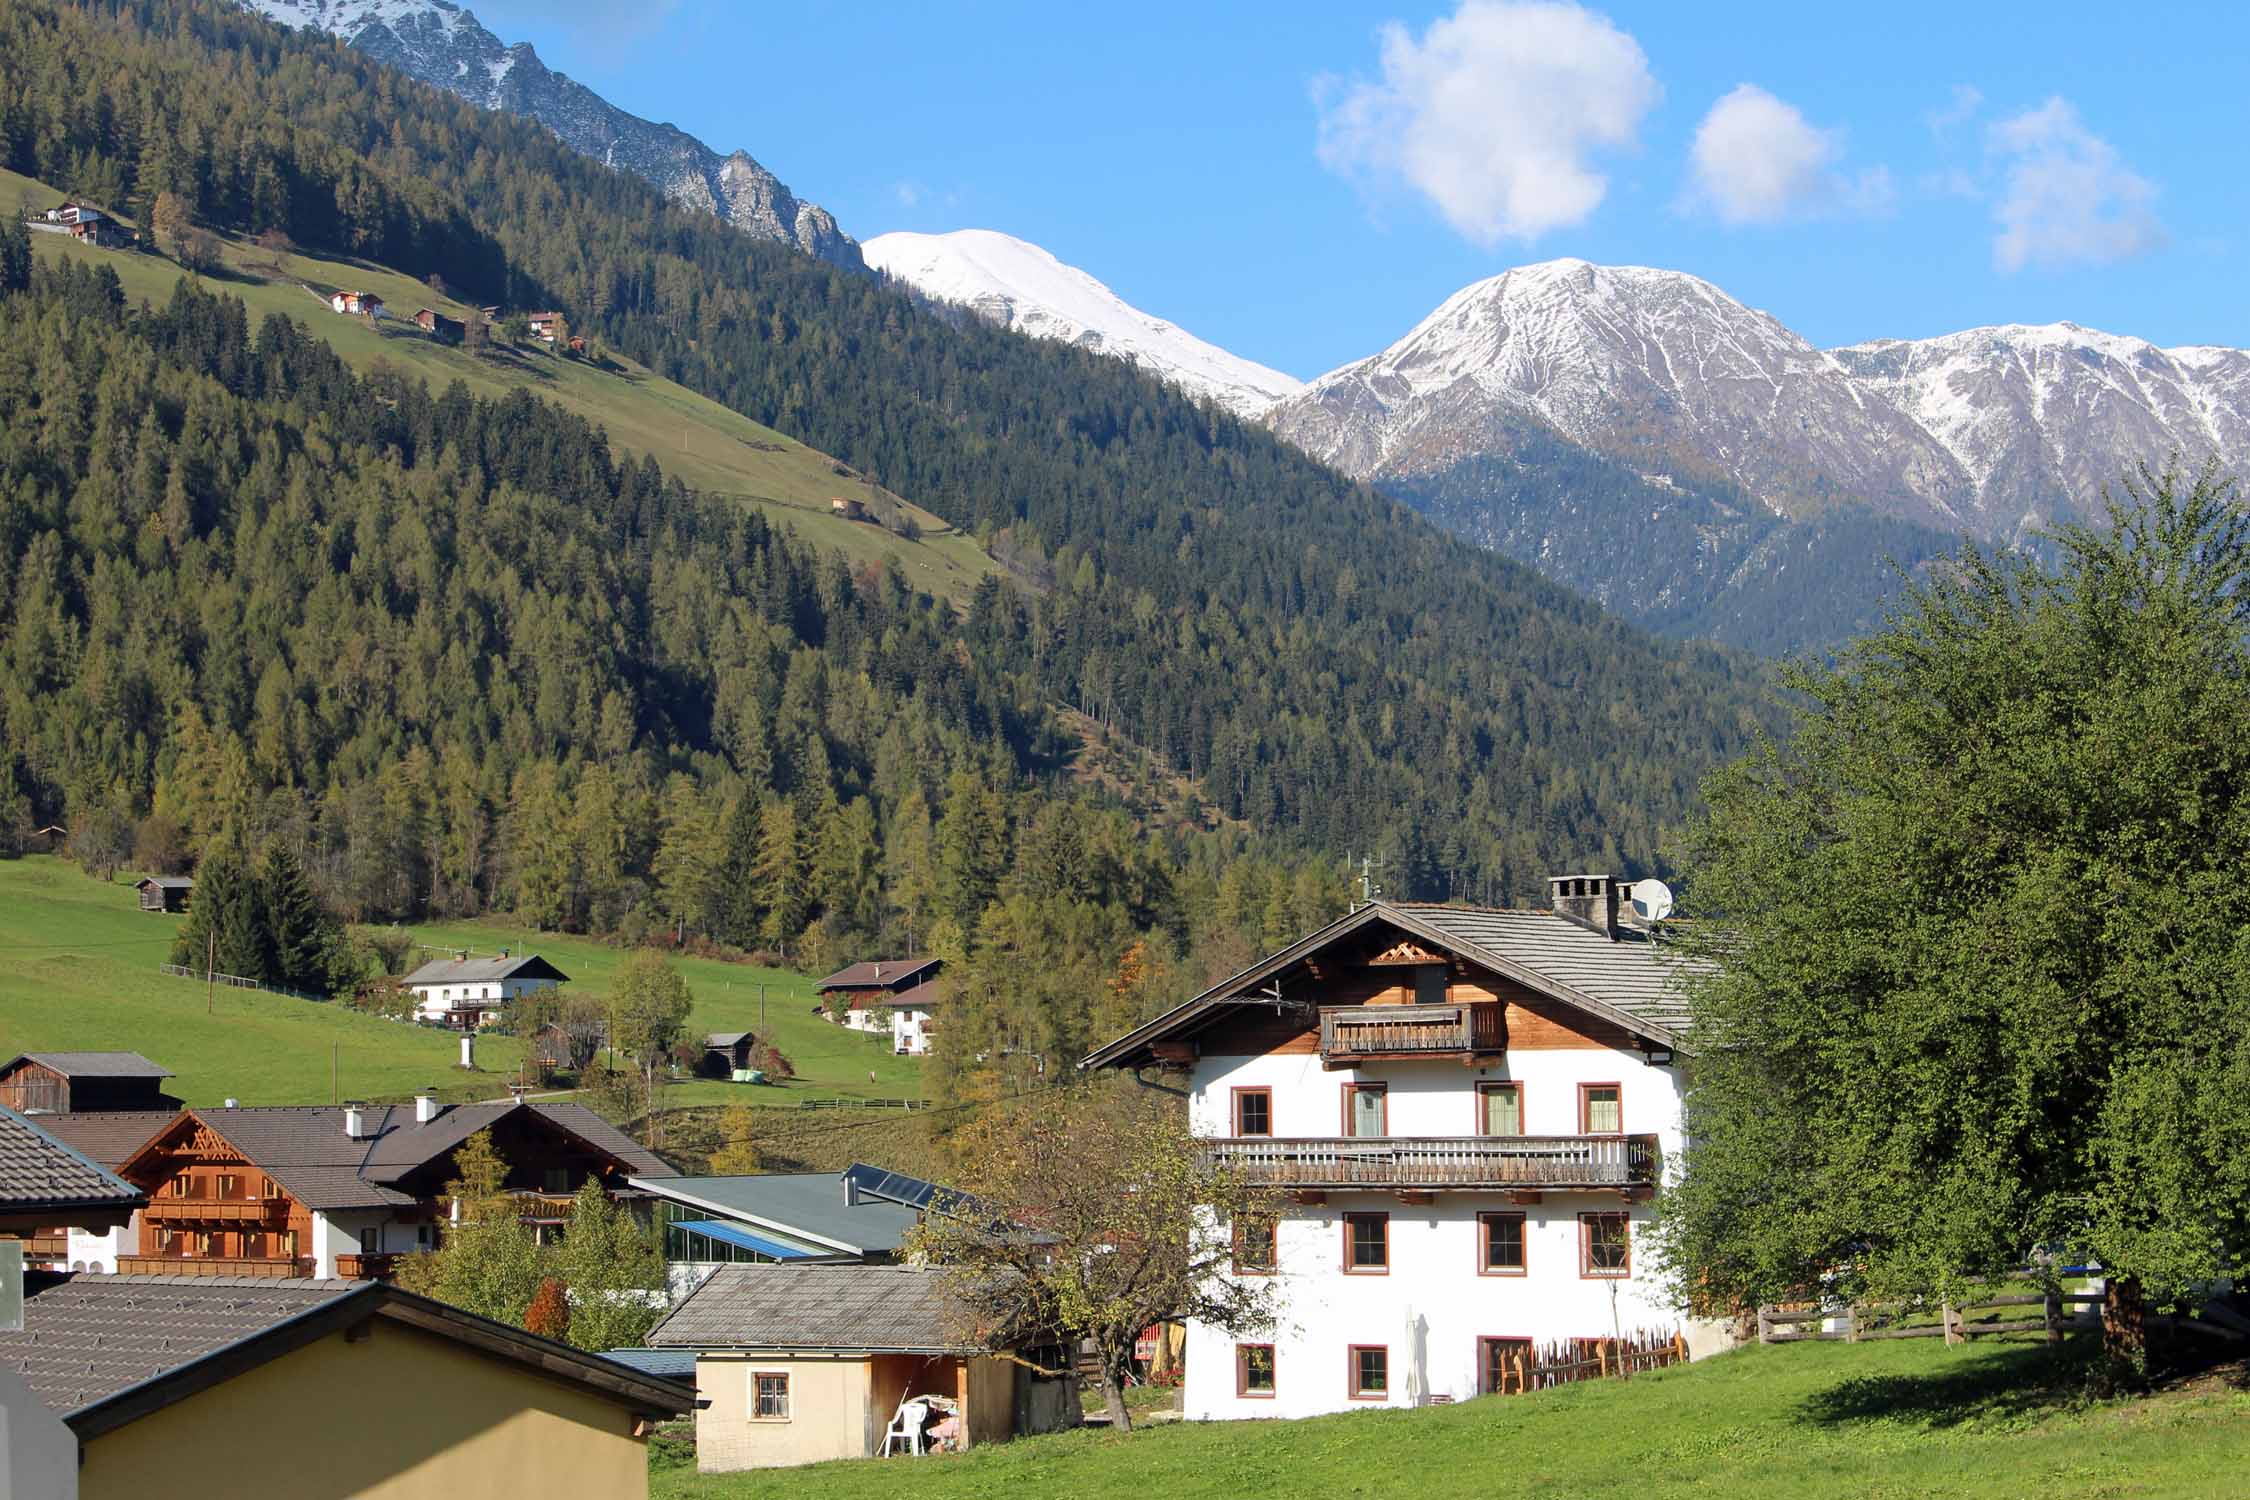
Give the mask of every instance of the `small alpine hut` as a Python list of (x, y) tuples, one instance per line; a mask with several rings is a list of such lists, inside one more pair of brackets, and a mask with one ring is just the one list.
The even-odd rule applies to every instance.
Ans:
[(150, 912), (181, 913), (188, 909), (194, 883), (191, 877), (177, 876), (149, 876), (136, 883), (141, 910)]

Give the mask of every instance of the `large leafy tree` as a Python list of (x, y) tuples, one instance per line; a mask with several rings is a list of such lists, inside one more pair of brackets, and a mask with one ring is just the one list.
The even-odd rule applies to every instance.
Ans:
[(459, 1214), (444, 1226), (442, 1245), (434, 1251), (413, 1255), (401, 1264), (397, 1279), (403, 1287), (500, 1322), (522, 1325), (543, 1280), (542, 1253), (533, 1230), (521, 1220), (519, 1208), (506, 1190), (507, 1164), (495, 1148), (489, 1130), (472, 1133), (455, 1154), (454, 1167), (459, 1176), (446, 1184), (446, 1192), (456, 1203)]
[(1938, 580), (1908, 590), (1886, 628), (1827, 665), (1801, 668), (1796, 731), (1712, 780), (1707, 815), (1688, 840), (1694, 939), (1718, 963), (1693, 985), (1699, 1048), (1687, 1102), (1694, 1148), (1660, 1229), (1667, 1255), (1710, 1297), (1749, 1300), (1838, 1276), (1849, 1290), (1938, 1294), (2051, 1246), (2094, 1256), (2112, 1272), (2112, 1350), (2132, 1353), (2142, 1299), (2177, 1302), (2250, 1261), (2250, 934), (2239, 889), (2250, 850), (2250, 530), (2230, 483), (2206, 468), (2199, 478), (2141, 472), (2103, 531), (2067, 527), (2054, 535), (2054, 563), (1968, 551)]
[(692, 1007), (692, 994), (676, 969), (658, 953), (646, 949), (633, 955), (620, 967), (608, 1001), (607, 1030), (609, 1046), (632, 1056), (641, 1064), (648, 1087), (653, 1088), (658, 1059), (681, 1035)]
[(596, 1180), (589, 1178), (575, 1197), (560, 1245), (548, 1255), (549, 1266), (570, 1294), (565, 1338), (576, 1347), (598, 1352), (640, 1343), (665, 1309), (666, 1263), (655, 1243), (628, 1211), (619, 1206)]
[(1091, 1340), (1098, 1355), (1105, 1401), (1115, 1431), (1130, 1430), (1124, 1394), (1136, 1338), (1151, 1325), (1193, 1319), (1239, 1335), (1265, 1331), (1274, 1321), (1272, 1279), (1229, 1277), (1234, 1225), (1271, 1225), (1279, 1214), (1277, 1194), (1209, 1161), (1172, 1100), (1118, 1086), (1057, 1091), (1018, 1111), (989, 1111), (957, 1142), (971, 1198), (927, 1215), (908, 1240), (911, 1251), (949, 1268), (948, 1283), (974, 1323), (964, 1335), (993, 1348), (1042, 1335)]

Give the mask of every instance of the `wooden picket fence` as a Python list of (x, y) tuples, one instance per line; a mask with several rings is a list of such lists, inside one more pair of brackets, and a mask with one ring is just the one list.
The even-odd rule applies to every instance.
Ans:
[(1506, 1356), (1499, 1367), (1496, 1394), (1522, 1394), (1586, 1380), (1631, 1378), (1632, 1374), (1688, 1361), (1688, 1352), (1683, 1334), (1643, 1330), (1622, 1337), (1551, 1342)]

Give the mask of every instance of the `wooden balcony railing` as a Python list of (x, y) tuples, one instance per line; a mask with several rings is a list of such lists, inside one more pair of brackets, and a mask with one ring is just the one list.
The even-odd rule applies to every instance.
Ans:
[(1326, 1062), (1335, 1063), (1377, 1058), (1404, 1058), (1504, 1052), (1505, 1040), (1502, 1006), (1491, 1003), (1334, 1007), (1320, 1011), (1320, 1054)]
[(361, 1253), (339, 1253), (336, 1257), (337, 1276), (347, 1279), (386, 1279), (395, 1273), (397, 1263), (402, 1257), (395, 1253)]
[(16, 1238), (23, 1246), (23, 1254), (27, 1261), (40, 1262), (64, 1258), (68, 1256), (68, 1232), (63, 1229), (39, 1229), (20, 1235), (0, 1236), (0, 1239)]
[(1226, 1138), (1206, 1143), (1211, 1161), (1243, 1170), (1254, 1180), (1267, 1185), (1308, 1189), (1381, 1188), (1639, 1188), (1656, 1184), (1661, 1155), (1654, 1135), (1332, 1138)]
[[(516, 1207), (520, 1218), (531, 1223), (560, 1223), (568, 1220), (574, 1198), (572, 1193), (550, 1193), (526, 1190), (512, 1190), (507, 1195)], [(435, 1200), (438, 1221), (442, 1222), (453, 1217), (453, 1202), (451, 1198), (442, 1197)]]
[(281, 1198), (239, 1199), (212, 1199), (166, 1197), (152, 1198), (143, 1211), (148, 1220), (162, 1222), (259, 1222), (271, 1217), (285, 1217), (289, 1209), (289, 1200)]
[(313, 1268), (310, 1259), (198, 1256), (154, 1256), (120, 1255), (117, 1262), (119, 1274), (218, 1277), (225, 1276), (282, 1278), (310, 1276)]

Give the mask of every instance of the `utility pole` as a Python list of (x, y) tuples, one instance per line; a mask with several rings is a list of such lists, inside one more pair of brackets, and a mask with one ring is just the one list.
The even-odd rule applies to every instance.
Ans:
[(766, 1024), (765, 997), (765, 985), (761, 982), (758, 987), (759, 995), (759, 1023), (760, 1039), (764, 1039)]
[(207, 1015), (215, 1015), (215, 928), (207, 930)]
[(338, 1051), (340, 1044), (332, 1042), (332, 1105), (340, 1103), (340, 1094), (338, 1082)]

